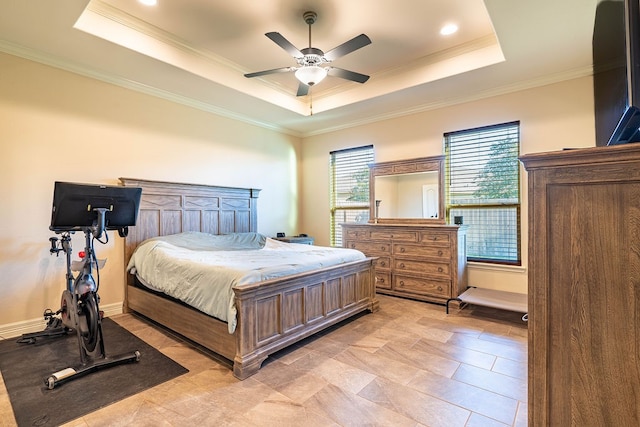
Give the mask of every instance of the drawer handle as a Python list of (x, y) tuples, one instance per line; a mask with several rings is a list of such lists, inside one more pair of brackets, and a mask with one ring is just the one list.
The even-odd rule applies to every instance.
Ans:
[(393, 233), (392, 235), (391, 233), (390, 238), (393, 239), (394, 237)]
[(438, 270), (438, 272), (443, 272), (443, 268), (441, 267), (439, 267)]
[(380, 283), (384, 283), (385, 282), (384, 278), (376, 277), (376, 281)]
[(382, 246), (380, 247), (381, 251), (386, 251), (386, 247), (384, 246)]
[(380, 266), (384, 266), (382, 267), (386, 266), (386, 262), (385, 261), (381, 261), (380, 264)]
[(405, 252), (405, 248), (403, 247), (401, 247), (400, 250), (401, 253), (404, 253)]
[(438, 255), (441, 256), (443, 255), (443, 251), (439, 250), (441, 251), (438, 251)]
[(355, 249), (355, 245), (353, 242), (351, 245), (352, 250), (353, 249)]
[(440, 291), (444, 290), (443, 289), (442, 286), (438, 286), (437, 290)]
[(399, 283), (401, 287), (404, 286), (404, 281), (401, 280)]
[(399, 265), (399, 269), (400, 267), (401, 269), (405, 268), (405, 267), (404, 263), (400, 263)]

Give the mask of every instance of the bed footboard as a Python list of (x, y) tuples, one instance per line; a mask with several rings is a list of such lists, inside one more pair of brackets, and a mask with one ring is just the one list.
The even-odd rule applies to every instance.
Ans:
[(259, 370), (263, 362), (269, 355), (298, 341), (365, 310), (376, 311), (378, 307), (375, 291), (375, 280), (373, 270), (373, 259), (368, 259), (314, 272), (305, 273), (260, 283), (241, 286), (235, 289), (238, 314), (238, 324), (236, 332), (236, 354), (233, 368), (235, 376), (240, 379), (247, 378)]
[(363, 311), (378, 311), (379, 303), (376, 297), (373, 258), (340, 265), (330, 268), (243, 286), (235, 288), (238, 323), (234, 334), (228, 334), (227, 324), (192, 308), (133, 286), (128, 286), (128, 305), (130, 309), (198, 343), (233, 362), (233, 371), (235, 378), (244, 379), (256, 373), (269, 355)]

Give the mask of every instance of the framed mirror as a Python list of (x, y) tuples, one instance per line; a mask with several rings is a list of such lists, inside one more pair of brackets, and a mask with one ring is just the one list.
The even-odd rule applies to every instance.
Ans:
[(444, 224), (444, 155), (404, 160), (376, 163), (370, 165), (370, 223), (407, 223)]

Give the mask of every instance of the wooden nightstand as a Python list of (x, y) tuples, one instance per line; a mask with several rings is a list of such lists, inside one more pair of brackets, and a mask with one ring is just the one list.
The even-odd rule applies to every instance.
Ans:
[(274, 239), (280, 241), (288, 243), (294, 243), (312, 245), (314, 244), (314, 239), (313, 237), (305, 236), (287, 236), (285, 237), (274, 237)]

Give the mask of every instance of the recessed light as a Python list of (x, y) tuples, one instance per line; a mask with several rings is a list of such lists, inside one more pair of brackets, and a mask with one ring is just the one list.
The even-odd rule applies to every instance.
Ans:
[(137, 0), (142, 4), (148, 6), (153, 6), (157, 5), (157, 0)]
[(451, 23), (443, 26), (440, 31), (440, 34), (444, 36), (453, 34), (454, 33), (458, 31), (458, 27), (455, 23)]

